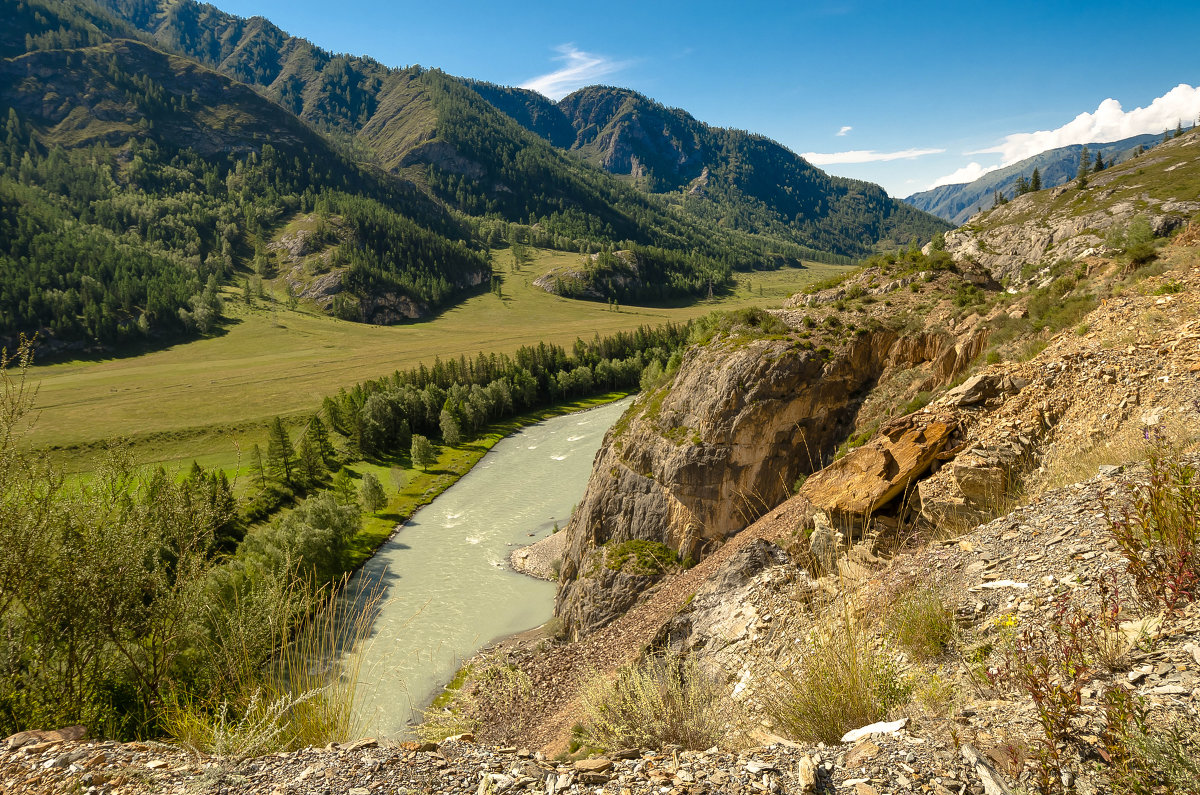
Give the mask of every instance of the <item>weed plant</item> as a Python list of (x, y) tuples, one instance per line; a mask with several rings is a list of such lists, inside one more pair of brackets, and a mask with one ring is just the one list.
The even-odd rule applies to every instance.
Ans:
[(1148, 481), (1129, 488), (1126, 505), (1117, 509), (1106, 505), (1111, 533), (1126, 561), (1128, 571), (1133, 580), (1136, 595), (1147, 605), (1173, 612), (1184, 603), (1195, 601), (1200, 594), (1200, 484), (1195, 466), (1170, 453), (1165, 438), (1146, 432), (1153, 443), (1148, 461)]
[(888, 630), (899, 646), (915, 660), (924, 661), (933, 659), (944, 653), (953, 642), (957, 631), (954, 614), (940, 592), (933, 588), (918, 586), (900, 595), (889, 611), (886, 622)]
[(700, 750), (719, 744), (728, 747), (729, 735), (725, 725), (730, 721), (732, 707), (718, 686), (691, 657), (667, 656), (646, 658), (635, 665), (621, 668), (612, 679), (598, 674), (584, 687), (581, 704), (586, 717), (583, 724), (583, 734), (588, 744), (605, 749), (634, 748), (655, 748), (674, 743), (688, 749)]
[(768, 711), (777, 724), (797, 740), (836, 744), (847, 731), (885, 719), (891, 709), (908, 702), (912, 688), (902, 678), (884, 649), (877, 648), (872, 637), (853, 614), (853, 608), (847, 605), (838, 610), (831, 624), (813, 630), (807, 645), (808, 652), (798, 669), (779, 671), (780, 689), (768, 700)]

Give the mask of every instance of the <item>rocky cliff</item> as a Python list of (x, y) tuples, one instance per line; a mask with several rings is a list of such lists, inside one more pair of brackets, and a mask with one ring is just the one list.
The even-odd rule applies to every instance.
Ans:
[[(623, 613), (659, 575), (612, 568), (605, 550), (631, 540), (664, 543), (685, 563), (699, 561), (760, 516), (791, 495), (797, 480), (823, 467), (860, 419), (863, 407), (880, 390), (905, 399), (953, 379), (983, 348), (987, 333), (978, 322), (960, 322), (955, 333), (947, 330), (948, 310), (936, 296), (954, 294), (953, 284), (970, 283), (978, 274), (929, 274), (929, 294), (900, 289), (904, 279), (891, 279), (874, 267), (856, 276), (853, 283), (812, 295), (813, 309), (779, 311), (773, 333), (736, 325), (689, 349), (677, 373), (665, 383), (641, 396), (606, 437), (584, 496), (569, 524), (556, 611), (571, 634), (587, 634)], [(845, 301), (831, 296), (848, 291), (864, 297), (869, 283), (893, 284), (887, 305), (861, 304), (863, 321), (816, 321), (841, 316)], [(885, 326), (881, 318), (906, 317), (899, 307), (920, 307), (924, 321), (912, 328)]]

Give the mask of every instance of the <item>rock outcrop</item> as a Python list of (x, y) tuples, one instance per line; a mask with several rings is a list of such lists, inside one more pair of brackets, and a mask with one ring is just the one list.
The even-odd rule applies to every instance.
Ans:
[(950, 440), (957, 427), (956, 421), (925, 414), (907, 416), (885, 425), (872, 440), (821, 470), (808, 479), (798, 493), (836, 520), (839, 526), (853, 534), (863, 532), (874, 513), (907, 491), (920, 476), (927, 472)]
[(1193, 172), (1200, 145), (1200, 135), (1192, 132), (1180, 138), (1164, 142), (1145, 155), (1124, 162), (1090, 177), (1087, 187), (1081, 191), (1074, 182), (1051, 189), (1020, 196), (945, 234), (945, 250), (960, 261), (970, 260), (986, 268), (997, 280), (1016, 285), (1038, 280), (1041, 269), (1059, 260), (1079, 258), (1102, 252), (1108, 229), (1125, 225), (1138, 216), (1144, 217), (1159, 237), (1186, 223), (1200, 208), (1193, 189), (1180, 191), (1168, 189), (1172, 181)]
[[(981, 351), (987, 335), (979, 328), (964, 328), (962, 338), (934, 332), (902, 333), (885, 328), (854, 335), (835, 352), (811, 350), (795, 338), (754, 338), (738, 332), (690, 349), (673, 381), (640, 397), (607, 437), (594, 464), (587, 490), (568, 527), (556, 612), (572, 634), (589, 633), (624, 612), (651, 582), (608, 570), (599, 562), (598, 550), (606, 544), (642, 539), (664, 543), (685, 560), (698, 561), (791, 494), (794, 481), (828, 464), (834, 450), (853, 425), (860, 406), (872, 389), (895, 373), (918, 374), (912, 386), (925, 390), (952, 378)], [(898, 452), (906, 472), (912, 466), (928, 467), (930, 461), (916, 453)], [(953, 428), (929, 429), (927, 437), (940, 439)], [(791, 323), (800, 321), (782, 312)]]

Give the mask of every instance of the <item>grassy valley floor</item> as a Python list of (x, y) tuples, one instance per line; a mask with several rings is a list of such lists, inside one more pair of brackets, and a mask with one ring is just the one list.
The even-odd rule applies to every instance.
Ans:
[(532, 286), (534, 279), (552, 268), (575, 262), (579, 255), (541, 249), (531, 264), (511, 273), (506, 251), (495, 252), (497, 272), (504, 278), (503, 295), (479, 294), (428, 320), (388, 328), (336, 320), (303, 305), (287, 311), (282, 301), (258, 300), (248, 309), (234, 290), (226, 291), (226, 332), (212, 337), (133, 357), (72, 361), (36, 367), (30, 375), (38, 387), (39, 416), (30, 441), (38, 447), (50, 448), (52, 458), (69, 472), (85, 472), (111, 439), (122, 439), (138, 463), (180, 466), (196, 460), (206, 467), (221, 467), (232, 475), (239, 469), (239, 452), (262, 440), (267, 419), (315, 411), (323, 397), (359, 381), (440, 358), (472, 357), (479, 352), (508, 352), (542, 341), (570, 346), (576, 338), (688, 320), (716, 309), (774, 305), (809, 284), (848, 269), (814, 262), (805, 268), (737, 274), (738, 285), (731, 294), (690, 304), (655, 307), (622, 306), (615, 312), (607, 304), (559, 298)]

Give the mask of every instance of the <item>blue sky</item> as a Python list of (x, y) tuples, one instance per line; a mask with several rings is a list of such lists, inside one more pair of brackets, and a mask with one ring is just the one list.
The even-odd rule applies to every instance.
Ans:
[(218, 6), (237, 15), (264, 15), (284, 29), (334, 51), (369, 55), (391, 66), (422, 65), (496, 83), (532, 86), (554, 97), (585, 84), (604, 83), (633, 88), (710, 124), (741, 128), (772, 137), (832, 173), (876, 181), (900, 197), (957, 175), (964, 182), (985, 170), (1047, 148), (1088, 140), (1110, 140), (1195, 120), (1200, 110), (1200, 2), (855, 2), (700, 2), (510, 3), (457, 1), (409, 3), (380, 0), (215, 0)]

